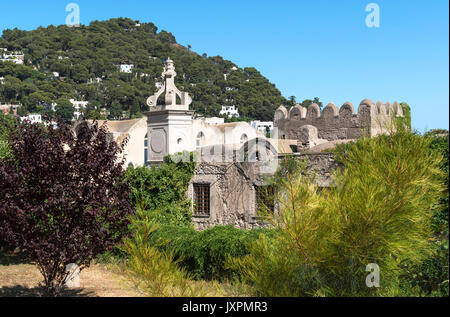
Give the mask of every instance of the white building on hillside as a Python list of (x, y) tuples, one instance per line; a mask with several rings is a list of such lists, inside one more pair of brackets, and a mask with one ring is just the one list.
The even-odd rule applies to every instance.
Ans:
[(24, 54), (21, 52), (8, 52), (6, 48), (1, 48), (0, 51), (0, 61), (7, 62), (5, 61), (10, 61), (15, 63), (16, 64), (24, 64)]
[(259, 131), (265, 134), (267, 133), (271, 133), (272, 132), (274, 128), (274, 124), (273, 121), (264, 121), (254, 120), (256, 121), (251, 121), (250, 125)]
[(222, 110), (220, 111), (220, 115), (226, 115), (229, 117), (227, 118), (238, 117), (240, 116), (237, 108), (233, 105), (234, 106), (222, 106)]
[(39, 114), (30, 114), (28, 115), (19, 119), (22, 121), (28, 121), (30, 123), (42, 123), (42, 116)]
[(20, 106), (21, 108), (21, 104), (0, 104), (0, 111), (6, 114), (11, 114), (17, 115), (17, 111)]
[(127, 73), (131, 73), (133, 68), (134, 68), (134, 65), (132, 64), (121, 64), (120, 67), (120, 72)]
[(72, 99), (68, 100), (71, 102), (74, 107), (75, 111), (74, 112), (74, 118), (75, 120), (79, 120), (82, 114), (82, 110), (86, 109), (86, 107), (88, 103), (88, 101), (79, 101)]

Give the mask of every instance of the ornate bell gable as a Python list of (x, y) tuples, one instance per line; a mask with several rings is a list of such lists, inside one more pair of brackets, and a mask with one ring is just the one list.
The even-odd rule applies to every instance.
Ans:
[[(187, 92), (181, 92), (175, 85), (174, 80), (177, 74), (175, 71), (174, 62), (169, 58), (165, 62), (164, 70), (162, 76), (164, 79), (164, 83), (157, 93), (151, 96), (147, 100), (147, 104), (150, 108), (150, 111), (171, 110), (189, 110), (189, 107), (192, 102), (192, 99)], [(164, 104), (160, 105), (157, 104), (159, 97), (165, 92), (165, 100)], [(181, 99), (181, 104), (177, 104), (177, 96)]]

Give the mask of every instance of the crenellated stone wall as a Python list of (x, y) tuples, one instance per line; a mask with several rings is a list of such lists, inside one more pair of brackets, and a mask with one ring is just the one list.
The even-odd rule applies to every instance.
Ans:
[(396, 101), (394, 104), (378, 102), (375, 104), (372, 100), (365, 99), (360, 104), (356, 113), (352, 104), (349, 102), (344, 103), (340, 109), (331, 102), (321, 111), (317, 104), (312, 104), (307, 108), (297, 105), (287, 110), (284, 106), (280, 106), (275, 112), (274, 125), (278, 130), (278, 134), (280, 138), (301, 140), (302, 138), (302, 127), (308, 125), (316, 127), (318, 132), (318, 138), (330, 141), (348, 139), (355, 139), (365, 135), (371, 137), (389, 132), (391, 120), (395, 117), (404, 115), (401, 107)]

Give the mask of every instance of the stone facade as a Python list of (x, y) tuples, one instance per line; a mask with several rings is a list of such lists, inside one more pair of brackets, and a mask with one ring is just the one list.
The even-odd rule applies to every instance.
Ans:
[[(194, 184), (204, 184), (209, 185), (210, 191), (209, 199), (210, 209), (210, 214), (201, 216), (193, 215), (193, 221), (196, 229), (201, 230), (217, 225), (232, 225), (238, 228), (245, 229), (249, 229), (263, 227), (267, 225), (259, 220), (257, 213), (256, 192), (256, 186), (263, 186), (267, 184), (267, 177), (274, 175), (269, 173), (262, 173), (264, 163), (260, 162), (235, 162), (230, 163), (204, 162), (198, 163), (188, 189), (187, 195), (194, 205)], [(311, 153), (295, 155), (300, 159), (307, 158), (307, 169), (315, 171), (318, 185), (322, 187), (327, 187), (332, 186), (332, 172), (338, 166), (331, 153)], [(274, 203), (274, 212), (277, 212), (278, 206), (276, 200)]]
[(258, 215), (258, 203), (268, 203), (275, 213), (279, 208), (277, 201), (265, 200), (261, 193), (263, 189), (276, 190), (268, 186), (267, 177), (273, 176), (281, 160), (288, 155), (301, 159), (307, 158), (307, 168), (315, 172), (318, 186), (323, 187), (333, 186), (332, 173), (338, 166), (332, 154), (323, 151), (340, 143), (344, 143), (365, 136), (371, 137), (390, 132), (392, 118), (403, 115), (401, 107), (398, 103), (390, 104), (376, 103), (366, 99), (361, 102), (356, 114), (352, 103), (345, 103), (339, 110), (332, 102), (321, 111), (317, 104), (312, 104), (307, 109), (297, 104), (288, 111), (283, 105), (277, 109), (274, 116), (274, 128), (270, 139), (246, 122), (209, 124), (206, 119), (196, 119), (189, 107), (193, 99), (186, 93), (180, 91), (175, 87), (174, 80), (176, 74), (173, 62), (170, 58), (166, 61), (163, 75), (164, 81), (157, 93), (148, 98), (147, 124), (149, 145), (148, 150), (148, 163), (161, 163), (166, 155), (185, 151), (196, 152), (199, 159), (187, 193), (192, 203), (193, 219), (196, 229), (202, 230), (216, 225), (232, 225), (239, 228), (246, 229), (266, 226)]

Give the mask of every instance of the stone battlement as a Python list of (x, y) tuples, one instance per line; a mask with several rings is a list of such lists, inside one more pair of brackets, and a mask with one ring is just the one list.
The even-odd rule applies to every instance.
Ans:
[(355, 139), (365, 135), (371, 137), (380, 134), (388, 133), (388, 129), (393, 117), (403, 117), (403, 112), (401, 107), (397, 102), (384, 104), (380, 101), (375, 104), (373, 101), (366, 99), (359, 104), (356, 114), (352, 103), (348, 102), (344, 103), (339, 110), (335, 104), (330, 103), (321, 111), (317, 104), (313, 104), (306, 108), (299, 105), (294, 106), (287, 110), (284, 106), (280, 106), (275, 112), (274, 124), (278, 129), (278, 134), (279, 138), (292, 139), (300, 140), (302, 132), (304, 126), (311, 126), (317, 128), (318, 138), (330, 141), (345, 139)]

